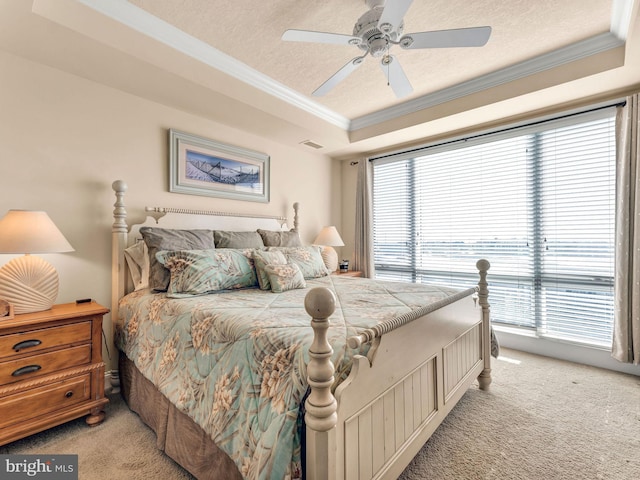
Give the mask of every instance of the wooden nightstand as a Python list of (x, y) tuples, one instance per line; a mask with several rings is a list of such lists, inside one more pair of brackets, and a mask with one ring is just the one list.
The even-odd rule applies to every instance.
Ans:
[(360, 271), (350, 270), (348, 271), (343, 273), (339, 271), (333, 272), (332, 275), (342, 276), (347, 277), (362, 277), (362, 272)]
[(102, 360), (102, 317), (110, 310), (94, 302), (78, 304), (73, 303), (57, 305), (47, 311), (16, 315), (13, 319), (5, 320), (0, 319), (0, 445), (5, 444), (85, 415), (87, 424), (91, 426), (99, 424), (104, 418), (103, 406), (109, 402), (104, 395), (104, 364)]

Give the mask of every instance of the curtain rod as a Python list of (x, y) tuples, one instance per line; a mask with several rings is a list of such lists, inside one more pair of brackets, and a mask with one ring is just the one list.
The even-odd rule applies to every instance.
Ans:
[(532, 122), (521, 125), (509, 127), (502, 129), (478, 134), (456, 139), (421, 147), (374, 157), (367, 159), (370, 161), (393, 157), (399, 154), (404, 154), (423, 151), (423, 150), (456, 143), (460, 142), (464, 142), (475, 139), (511, 131), (516, 129), (528, 127), (575, 116), (593, 112), (614, 107), (621, 107), (626, 105), (626, 100), (624, 100), (619, 102), (603, 105), (580, 111), (566, 114), (551, 118)]

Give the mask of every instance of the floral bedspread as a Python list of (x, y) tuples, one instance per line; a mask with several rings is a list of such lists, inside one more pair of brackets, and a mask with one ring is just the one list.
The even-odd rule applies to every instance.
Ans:
[(312, 287), (325, 286), (335, 291), (337, 301), (336, 312), (331, 316), (328, 337), (333, 348), (337, 379), (346, 378), (353, 354), (362, 353), (346, 348), (346, 338), (380, 322), (447, 297), (458, 291), (452, 288), (406, 283), (385, 282), (359, 278), (346, 278), (334, 275), (307, 281), (307, 288), (277, 293), (252, 288), (181, 299), (170, 299), (165, 295), (142, 290), (127, 295), (120, 301), (120, 318), (116, 328), (116, 344), (136, 365), (143, 375), (153, 382), (166, 397), (204, 429), (237, 465), (242, 475), (248, 479), (301, 478), (301, 451), (297, 420), (301, 401), (308, 387), (305, 370), (313, 335), (309, 317), (304, 308), (304, 297)]

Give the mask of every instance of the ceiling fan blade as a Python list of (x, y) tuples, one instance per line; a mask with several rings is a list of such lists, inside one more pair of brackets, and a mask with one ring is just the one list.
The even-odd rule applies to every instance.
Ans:
[(396, 57), (392, 55), (388, 55), (383, 57), (380, 63), (380, 66), (387, 78), (388, 83), (395, 93), (396, 97), (401, 98), (412, 93), (413, 89), (400, 64)]
[[(387, 0), (378, 23), (378, 28), (384, 32), (389, 32), (396, 29), (403, 21), (404, 16), (414, 0)], [(390, 25), (390, 27), (386, 27), (385, 25)]]
[(361, 42), (361, 38), (349, 35), (301, 30), (290, 29), (285, 31), (281, 38), (286, 41), (307, 42), (331, 44), (344, 45), (356, 45)]
[(412, 33), (405, 35), (398, 41), (401, 47), (407, 49), (436, 48), (469, 47), (479, 47), (486, 44), (491, 34), (491, 27), (487, 26), (479, 27)]
[(339, 83), (356, 70), (364, 61), (364, 57), (360, 56), (353, 59), (345, 65), (319, 87), (311, 94), (314, 96), (323, 96), (336, 86)]

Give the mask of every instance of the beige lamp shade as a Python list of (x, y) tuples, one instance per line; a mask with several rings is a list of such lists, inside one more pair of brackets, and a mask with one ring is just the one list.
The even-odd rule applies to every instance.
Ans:
[(337, 246), (344, 246), (344, 243), (337, 230), (335, 226), (325, 226), (321, 231), (316, 238), (313, 243), (317, 245), (330, 246), (334, 247)]
[(50, 309), (57, 298), (59, 284), (58, 275), (54, 267), (43, 259), (29, 254), (36, 253), (56, 253), (69, 252), (75, 250), (44, 211), (10, 210), (0, 221), (0, 254), (27, 254), (24, 256), (15, 258), (0, 269), (0, 298), (13, 304), (15, 314), (34, 312)]
[(338, 268), (338, 257), (337, 253), (333, 247), (338, 246), (344, 246), (344, 243), (335, 226), (325, 226), (317, 236), (313, 243), (317, 245), (323, 246), (321, 254), (326, 267), (332, 271), (336, 271)]

